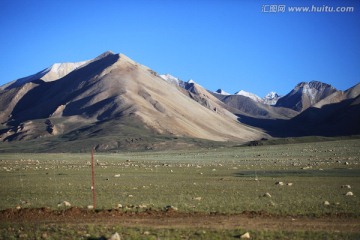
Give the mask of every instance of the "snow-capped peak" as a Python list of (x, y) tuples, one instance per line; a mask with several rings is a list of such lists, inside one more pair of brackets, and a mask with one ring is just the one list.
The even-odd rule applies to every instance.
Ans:
[(275, 92), (271, 92), (267, 94), (263, 99), (263, 103), (270, 105), (275, 105), (278, 100), (281, 97)]
[(54, 81), (60, 78), (65, 76), (76, 69), (84, 65), (90, 61), (83, 61), (81, 62), (77, 62), (69, 63), (71, 62), (61, 63), (56, 63), (52, 65), (48, 68), (42, 71), (43, 72), (40, 73), (44, 75), (41, 77), (42, 80), (47, 81)]
[(223, 95), (231, 95), (225, 91), (221, 89), (219, 89), (214, 93), (217, 93)]
[(71, 72), (83, 66), (89, 62), (91, 61), (90, 60), (86, 61), (78, 62), (56, 63), (45, 69), (35, 74), (22, 78), (13, 81), (5, 85), (1, 86), (2, 89), (8, 88), (17, 87), (30, 82), (41, 79), (43, 81), (48, 82), (55, 81), (65, 76)]
[(195, 84), (195, 81), (192, 79), (190, 79), (190, 81), (189, 79), (187, 83), (188, 83), (191, 84), (189, 83)]
[(178, 82), (179, 80), (179, 79), (175, 77), (170, 74), (163, 74), (159, 75), (161, 78), (167, 81), (173, 81)]
[(186, 89), (186, 83), (178, 78), (173, 76), (174, 75), (168, 74), (163, 74), (159, 75), (159, 77), (170, 83), (174, 84), (182, 88)]
[(257, 102), (262, 102), (262, 99), (258, 96), (252, 93), (247, 92), (242, 90), (239, 91), (234, 94), (237, 95), (241, 95), (249, 98)]

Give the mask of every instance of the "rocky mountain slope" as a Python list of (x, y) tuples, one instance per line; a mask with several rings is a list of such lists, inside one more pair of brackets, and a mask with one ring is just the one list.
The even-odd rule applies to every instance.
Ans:
[(1, 135), (2, 141), (27, 140), (47, 137), (72, 135), (76, 141), (74, 132), (78, 131), (78, 136), (85, 129), (111, 121), (112, 125), (107, 125), (102, 128), (88, 134), (95, 138), (102, 132), (112, 132), (108, 128), (116, 129), (117, 121), (138, 123), (138, 127), (157, 134), (178, 137), (188, 137), (220, 141), (226, 141), (231, 140), (243, 142), (267, 136), (262, 131), (249, 127), (238, 122), (236, 116), (220, 106), (221, 102), (193, 82), (187, 83), (188, 90), (179, 87), (161, 78), (152, 70), (135, 62), (124, 55), (107, 52), (79, 67), (62, 77), (49, 81), (41, 78), (23, 82), (3, 88), (0, 92), (0, 97), (1, 122), (4, 123)]
[(302, 82), (297, 85), (292, 91), (283, 97), (278, 100), (276, 104), (277, 107), (284, 107), (292, 109), (296, 111), (301, 112), (323, 99), (337, 91), (335, 88), (328, 84), (316, 81), (312, 81), (308, 83), (306, 82)]
[(17, 141), (32, 143), (31, 148), (41, 145), (43, 150), (77, 148), (81, 146), (97, 146), (97, 150), (113, 150), (134, 147), (138, 149), (166, 148), (170, 142), (186, 146), (190, 146), (200, 139), (207, 141), (232, 141), (242, 143), (263, 138), (314, 135), (343, 135), (360, 134), (359, 98), (360, 83), (344, 92), (335, 89), (330, 85), (320, 82), (300, 83), (288, 94), (281, 98), (274, 92), (262, 99), (253, 94), (241, 91), (237, 94), (229, 94), (221, 90), (214, 92), (207, 90), (193, 80), (183, 81), (169, 74), (161, 75), (121, 54), (106, 52), (95, 58), (84, 62), (56, 64), (31, 76), (16, 80), (0, 87), (0, 141), (12, 143)]

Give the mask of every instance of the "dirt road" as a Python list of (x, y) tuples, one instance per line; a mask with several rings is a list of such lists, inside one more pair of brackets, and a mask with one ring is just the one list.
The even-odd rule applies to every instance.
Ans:
[(62, 224), (62, 223), (71, 224), (89, 224), (94, 223), (106, 225), (120, 225), (126, 227), (141, 226), (155, 228), (205, 229), (234, 229), (239, 228), (251, 230), (265, 230), (304, 231), (350, 232), (360, 232), (360, 219), (344, 215), (337, 215), (317, 217), (301, 216), (280, 216), (272, 215), (262, 212), (245, 212), (238, 214), (225, 214), (185, 213), (174, 211), (160, 211), (148, 210), (141, 212), (125, 212), (117, 210), (107, 210), (95, 211), (78, 208), (71, 208), (64, 210), (53, 210), (45, 208), (39, 209), (11, 209), (0, 211), (0, 222), (5, 223), (28, 223), (32, 222)]

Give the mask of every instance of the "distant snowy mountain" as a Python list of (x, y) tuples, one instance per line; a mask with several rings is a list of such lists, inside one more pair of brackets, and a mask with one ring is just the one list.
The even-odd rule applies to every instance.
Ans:
[(222, 95), (231, 95), (225, 91), (221, 89), (219, 89), (214, 92)]
[(1, 89), (17, 87), (29, 82), (40, 80), (47, 82), (49, 82), (57, 80), (65, 76), (76, 69), (88, 63), (90, 61), (83, 61), (81, 62), (74, 62), (60, 63), (56, 63), (45, 69), (35, 74), (31, 75), (27, 77), (21, 78), (11, 82), (3, 86), (1, 86)]
[(178, 78), (173, 76), (174, 75), (168, 74), (162, 74), (164, 75), (159, 75), (161, 78), (173, 84), (177, 85), (182, 88), (187, 89), (187, 86), (189, 82), (187, 82), (183, 81)]
[(180, 78), (175, 77), (170, 74), (163, 74), (158, 76), (162, 77), (161, 78), (167, 81), (172, 82), (177, 84), (181, 81), (182, 83), (182, 81), (178, 79)]
[(177, 85), (182, 88), (188, 90), (195, 84), (200, 85), (196, 83), (193, 79), (191, 79), (186, 82), (170, 74), (161, 74), (163, 75), (159, 75), (159, 77), (173, 84)]
[(257, 102), (263, 102), (263, 100), (258, 96), (252, 93), (247, 92), (242, 90), (239, 91), (234, 94), (237, 95), (241, 95), (249, 98)]
[(276, 92), (271, 92), (267, 94), (263, 99), (263, 103), (270, 105), (275, 105), (280, 97)]
[(297, 85), (292, 91), (283, 97), (282, 97), (277, 101), (276, 106), (285, 107), (290, 108), (296, 111), (301, 112), (320, 101), (321, 100), (338, 91), (337, 89), (332, 86), (328, 84), (317, 81), (312, 81), (310, 82), (302, 82)]

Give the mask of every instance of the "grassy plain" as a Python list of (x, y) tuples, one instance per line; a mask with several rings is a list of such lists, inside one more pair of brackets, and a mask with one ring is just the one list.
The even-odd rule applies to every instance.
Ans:
[[(360, 219), (360, 139), (298, 143), (282, 145), (268, 145), (252, 147), (226, 147), (154, 152), (154, 151), (112, 153), (95, 153), (95, 159), (97, 163), (95, 168), (97, 201), (97, 209), (114, 209), (120, 204), (124, 207), (119, 211), (144, 211), (148, 209), (161, 210), (170, 205), (176, 207), (179, 212), (190, 213), (194, 212), (228, 214), (237, 214), (246, 211), (266, 212), (275, 216), (313, 217), (332, 216), (343, 216)], [(67, 201), (77, 207), (85, 207), (92, 204), (90, 154), (76, 153), (7, 154), (3, 153), (0, 157), (0, 210), (18, 207), (25, 208), (36, 208), (47, 207), (57, 210), (60, 202)], [(260, 239), (272, 238), (305, 238), (309, 232), (298, 232), (266, 231), (260, 229), (252, 233)], [(201, 239), (202, 233), (193, 236), (195, 230), (161, 228), (148, 230), (156, 233), (158, 238), (165, 239), (169, 231), (175, 231), (172, 236), (189, 236), (194, 239)], [(211, 235), (215, 239), (233, 238), (238, 230), (210, 230), (206, 233), (214, 231)], [(330, 234), (314, 231), (312, 236), (324, 238), (339, 236), (351, 239), (359, 236), (359, 232), (346, 234), (342, 233)], [(157, 239), (152, 236), (142, 236), (144, 230), (139, 228), (126, 228), (123, 232), (130, 231), (128, 238), (139, 238)], [(2, 222), (1, 233), (11, 235), (12, 229)], [(101, 236), (100, 230), (86, 230), (92, 236)], [(121, 227), (105, 225), (104, 229), (112, 229)], [(350, 190), (354, 196), (345, 196)], [(283, 182), (285, 185), (277, 185), (276, 182)], [(23, 229), (32, 229), (27, 224)], [(54, 229), (63, 228), (55, 224)], [(268, 192), (272, 197), (263, 196)], [(349, 184), (351, 188), (341, 187)], [(325, 200), (330, 205), (324, 205)], [(91, 227), (87, 225), (82, 228)]]

